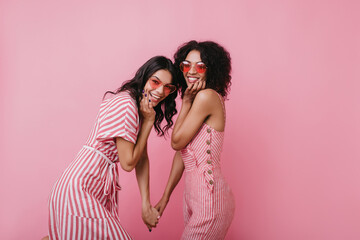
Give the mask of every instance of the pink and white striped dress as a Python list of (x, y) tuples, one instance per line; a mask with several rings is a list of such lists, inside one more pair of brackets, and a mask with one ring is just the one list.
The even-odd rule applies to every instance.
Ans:
[[(221, 172), (220, 163), (220, 157), (222, 149), (224, 136), (224, 132), (217, 131), (205, 123), (203, 123), (197, 134), (185, 148), (181, 150), (181, 154), (185, 167), (185, 180), (184, 203), (183, 209), (184, 215), (185, 228), (181, 239), (188, 239), (198, 240), (202, 239), (211, 240), (217, 240), (224, 239), (233, 219), (235, 207), (234, 198), (231, 190), (229, 186), (226, 182)], [(222, 97), (219, 94), (219, 96), (223, 105)], [(225, 109), (223, 104), (224, 114)]]
[(126, 230), (121, 226), (117, 206), (117, 192), (120, 188), (118, 184), (118, 168), (116, 162), (118, 162), (118, 153), (115, 142), (115, 137), (120, 137), (135, 144), (139, 128), (139, 122), (138, 109), (135, 100), (130, 96), (128, 92), (121, 92), (121, 93), (109, 99), (104, 100), (102, 104), (94, 126), (85, 144), (78, 154), (75, 159), (56, 182), (52, 190), (49, 200), (49, 239), (132, 239)]

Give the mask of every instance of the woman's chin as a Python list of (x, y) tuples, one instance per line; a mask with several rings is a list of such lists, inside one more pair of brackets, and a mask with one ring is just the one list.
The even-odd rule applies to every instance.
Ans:
[(151, 101), (154, 108), (156, 106), (162, 101), (157, 101), (153, 100)]

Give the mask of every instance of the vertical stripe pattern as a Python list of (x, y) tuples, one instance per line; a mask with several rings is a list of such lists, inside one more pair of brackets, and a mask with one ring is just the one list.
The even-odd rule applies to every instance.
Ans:
[(139, 128), (139, 121), (136, 103), (127, 92), (124, 92), (110, 99), (104, 100), (100, 107), (96, 122), (84, 146), (80, 151), (72, 163), (68, 167), (54, 185), (49, 200), (49, 235), (50, 239), (131, 239), (131, 237), (121, 225), (117, 208), (117, 192), (120, 188), (118, 182), (118, 154), (115, 142), (115, 137), (121, 137), (135, 144)]
[[(233, 193), (221, 173), (220, 160), (224, 136), (224, 132), (217, 131), (205, 123), (203, 124), (195, 136), (185, 149), (181, 149), (181, 154), (185, 167), (185, 180), (184, 203), (183, 207), (185, 228), (181, 239), (200, 239), (215, 240), (224, 239), (233, 219), (235, 208)], [(219, 96), (223, 105), (222, 97), (219, 94)], [(223, 104), (224, 115), (225, 109)]]

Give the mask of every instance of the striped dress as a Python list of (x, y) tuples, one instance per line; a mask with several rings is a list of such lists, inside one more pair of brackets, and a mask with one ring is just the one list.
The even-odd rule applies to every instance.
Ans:
[[(233, 195), (221, 172), (220, 163), (220, 158), (224, 136), (224, 132), (217, 131), (204, 122), (195, 136), (185, 148), (181, 150), (181, 154), (185, 168), (185, 180), (184, 203), (183, 207), (185, 228), (181, 239), (194, 239), (198, 240), (202, 239), (211, 240), (215, 240), (224, 239), (231, 223), (233, 219), (235, 207)], [(219, 94), (219, 96), (223, 105), (222, 97)], [(226, 112), (223, 104), (224, 113)]]
[(102, 104), (94, 126), (85, 144), (74, 160), (57, 181), (52, 190), (49, 200), (49, 239), (132, 239), (127, 232), (121, 225), (117, 209), (117, 190), (121, 190), (118, 183), (118, 153), (115, 142), (115, 137), (120, 137), (135, 144), (139, 128), (139, 122), (138, 109), (135, 100), (130, 96), (128, 92), (123, 92), (107, 100), (104, 100)]

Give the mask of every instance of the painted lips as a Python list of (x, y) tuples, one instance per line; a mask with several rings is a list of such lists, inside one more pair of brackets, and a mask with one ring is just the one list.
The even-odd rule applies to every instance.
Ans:
[(161, 98), (161, 97), (157, 95), (150, 92), (149, 94), (151, 97), (153, 102), (158, 102)]

